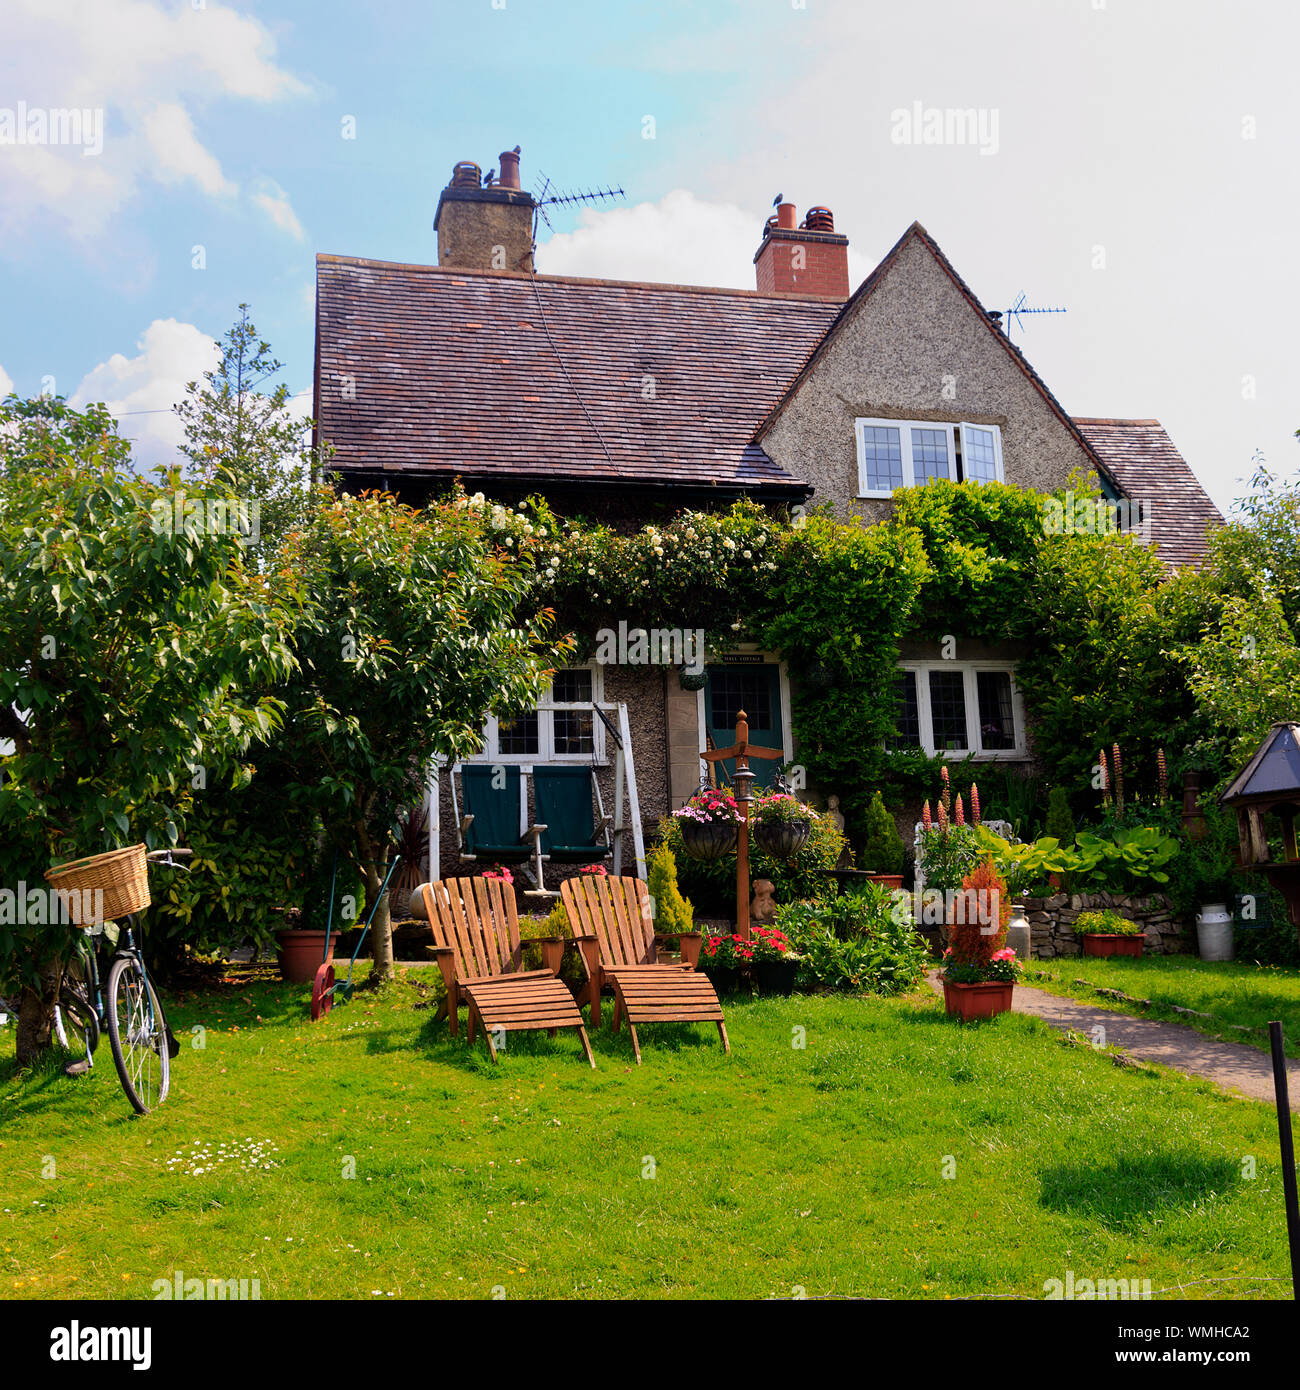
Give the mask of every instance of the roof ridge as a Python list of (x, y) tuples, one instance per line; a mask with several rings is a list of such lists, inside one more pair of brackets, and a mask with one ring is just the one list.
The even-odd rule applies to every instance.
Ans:
[(317, 264), (347, 265), (445, 275), (460, 279), (473, 277), (496, 281), (504, 280), (584, 286), (600, 286), (728, 296), (779, 303), (786, 302), (809, 302), (821, 304), (843, 304), (842, 297), (799, 293), (771, 294), (731, 287), (690, 285), (676, 283), (609, 279), (596, 277), (559, 276), (509, 271), (497, 271), (415, 263), (396, 262), (319, 252), (315, 255)]

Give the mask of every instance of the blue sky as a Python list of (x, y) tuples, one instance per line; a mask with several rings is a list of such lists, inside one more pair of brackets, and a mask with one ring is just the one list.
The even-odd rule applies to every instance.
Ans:
[[(1278, 5), (1161, 0), (947, 0), (914, 10), (834, 0), (614, 4), (593, 0), (387, 0), (379, 6), (263, 0), (0, 0), (0, 107), (102, 109), (103, 149), (0, 144), (0, 387), (107, 399), (150, 460), (167, 455), (176, 435), (166, 407), (211, 359), (211, 345), (246, 299), (297, 392), (311, 386), (313, 256), (320, 251), (432, 263), (436, 198), (457, 158), (494, 166), (499, 150), (521, 144), (526, 186), (544, 170), (558, 186), (619, 182), (628, 194), (625, 207), (559, 216), (538, 251), (539, 271), (753, 286), (751, 258), (773, 196), (830, 205), (851, 241), (855, 284), (914, 219), (922, 220), (988, 307), (1004, 307), (1020, 292), (1070, 313), (1030, 322), (1019, 342), (1072, 413), (1160, 418), (1222, 506), (1257, 448), (1288, 473), (1297, 467), (1297, 392), (1294, 135), (1300, 115), (1289, 65), (1298, 22)], [(896, 114), (915, 106), (979, 109), (997, 132), (984, 146), (901, 144)]]

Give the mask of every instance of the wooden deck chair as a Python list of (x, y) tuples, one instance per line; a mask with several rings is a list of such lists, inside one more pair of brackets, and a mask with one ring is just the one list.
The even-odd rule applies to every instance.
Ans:
[(599, 822), (593, 808), (593, 792), (599, 798), (594, 771), (591, 767), (570, 765), (538, 765), (533, 768), (534, 794), (537, 820), (544, 823), (541, 839), (542, 857), (552, 862), (584, 864), (603, 861), (613, 853), (608, 831), (613, 819), (600, 809)]
[(493, 1033), (546, 1029), (550, 1037), (560, 1028), (576, 1028), (591, 1067), (596, 1065), (581, 1014), (569, 988), (558, 978), (562, 949), (545, 950), (547, 969), (527, 971), (521, 969), (523, 955), (513, 886), (501, 879), (476, 877), (442, 880), (421, 885), (419, 891), (434, 937), (434, 952), (446, 986), (446, 996), (435, 1021), (447, 1013), (450, 1034), (456, 1037), (460, 1002), (468, 1004), (467, 1042), (473, 1044), (478, 1026), (483, 1028), (492, 1060), (498, 1061)]
[(520, 833), (523, 782), (519, 766), (499, 764), (465, 764), (460, 770), (464, 812), (458, 820), (461, 858), (472, 860), (486, 860), (493, 863), (526, 865), (529, 858), (533, 860), (532, 875), (538, 887), (542, 886), (540, 837), (547, 827), (533, 822), (524, 833)]
[(588, 986), (578, 1000), (589, 999), (592, 1026), (600, 1023), (600, 994), (606, 981), (612, 986), (615, 998), (614, 1030), (626, 1015), (638, 1066), (642, 1060), (636, 1028), (642, 1024), (674, 1021), (716, 1022), (725, 1052), (730, 1052), (724, 1015), (711, 980), (687, 965), (657, 962), (657, 942), (668, 937), (656, 934), (646, 884), (638, 878), (581, 874), (562, 883), (561, 896), (588, 975)]

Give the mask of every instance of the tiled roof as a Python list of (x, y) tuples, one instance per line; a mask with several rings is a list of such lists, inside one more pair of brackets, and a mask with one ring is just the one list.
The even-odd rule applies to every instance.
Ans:
[[(382, 472), (388, 486), (398, 486), (406, 470), (480, 482), (524, 480), (525, 484), (696, 488), (800, 500), (812, 489), (774, 464), (753, 440), (758, 425), (782, 395), (841, 308), (841, 300), (787, 295), (776, 298), (745, 291), (480, 272), (324, 256), (317, 256), (317, 416), (321, 436), (335, 446), (333, 465), (345, 474)], [(345, 399), (345, 378), (352, 379), (354, 400)]]
[(1152, 506), (1151, 531), (1161, 559), (1174, 567), (1195, 566), (1205, 559), (1207, 529), (1223, 523), (1221, 515), (1158, 421), (1075, 417), (1075, 423), (1127, 498)]

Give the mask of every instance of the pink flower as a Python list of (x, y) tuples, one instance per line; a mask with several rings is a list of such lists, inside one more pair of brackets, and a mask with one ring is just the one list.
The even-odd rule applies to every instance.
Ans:
[(1014, 949), (1007, 947), (996, 952), (992, 955), (991, 959), (995, 961), (1002, 961), (1014, 959), (1016, 954)]
[(922, 821), (924, 830), (929, 831), (932, 827), (932, 821), (930, 805), (928, 799), (924, 802), (923, 809), (923, 817)]
[(955, 821), (958, 826), (964, 826), (965, 821), (962, 798), (959, 793), (956, 800), (955, 813)]
[(978, 790), (976, 783), (972, 782), (970, 790), (970, 800), (973, 822), (978, 825), (980, 822), (981, 813)]

